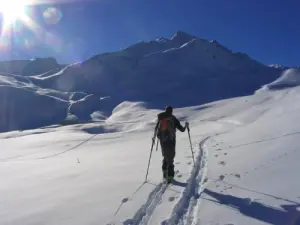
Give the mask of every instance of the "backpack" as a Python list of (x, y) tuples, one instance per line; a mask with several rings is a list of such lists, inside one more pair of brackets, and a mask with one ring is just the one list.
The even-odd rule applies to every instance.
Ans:
[(175, 127), (174, 120), (171, 115), (170, 117), (162, 118), (161, 117), (158, 129), (158, 138), (159, 138), (161, 142), (170, 141), (175, 141)]

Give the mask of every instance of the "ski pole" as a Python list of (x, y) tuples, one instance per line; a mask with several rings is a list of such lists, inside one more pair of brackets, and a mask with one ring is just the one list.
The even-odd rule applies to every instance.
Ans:
[(147, 179), (147, 178), (149, 170), (150, 162), (152, 154), (154, 143), (155, 145), (155, 140), (153, 137), (152, 142), (152, 144), (150, 152), (150, 156), (149, 157), (147, 170), (145, 180), (146, 183)]
[(156, 151), (158, 151), (158, 149), (159, 139), (157, 139)]
[(150, 162), (152, 154), (153, 149), (155, 142), (156, 135), (157, 131), (157, 128), (155, 128), (154, 136), (153, 136), (152, 140), (152, 144), (150, 152), (150, 156), (149, 157), (147, 170), (145, 180), (146, 183), (148, 175), (149, 170)]
[(190, 134), (190, 130), (189, 125), (187, 126), (189, 139), (190, 143), (191, 151), (193, 159), (194, 165), (195, 166), (194, 152), (193, 151), (191, 139)]

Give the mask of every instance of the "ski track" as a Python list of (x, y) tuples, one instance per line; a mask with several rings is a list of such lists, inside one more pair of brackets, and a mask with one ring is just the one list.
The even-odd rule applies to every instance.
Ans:
[(188, 211), (187, 216), (188, 214), (186, 221), (186, 225), (198, 224), (198, 217), (199, 209), (201, 201), (200, 197), (205, 187), (205, 179), (207, 172), (208, 167), (207, 165), (208, 155), (208, 151), (204, 146), (206, 140), (208, 140), (211, 137), (205, 138), (207, 139), (201, 142), (199, 146), (202, 153), (201, 167), (200, 170), (201, 170), (198, 175), (197, 177), (198, 185), (198, 193), (195, 199), (191, 199), (193, 200), (190, 205)]
[(168, 185), (165, 183), (161, 182), (150, 194), (146, 202), (137, 212), (132, 219), (128, 219), (123, 222), (123, 225), (136, 225), (147, 224), (156, 207), (161, 203), (162, 198), (163, 194), (167, 188)]
[[(206, 170), (206, 164), (207, 154), (203, 147), (204, 143), (211, 137), (207, 137), (199, 143), (199, 154), (196, 159), (195, 165), (187, 182), (188, 184), (182, 193), (180, 198), (173, 208), (172, 214), (168, 219), (161, 222), (161, 225), (171, 225), (192, 224), (194, 217), (193, 215), (197, 206), (199, 202), (198, 199), (203, 190), (203, 182)], [(128, 219), (123, 222), (123, 225), (147, 225), (154, 211), (161, 202), (164, 193), (169, 186), (162, 182), (150, 193), (146, 203), (142, 205), (132, 219)]]
[(189, 225), (193, 223), (194, 219), (194, 213), (198, 210), (195, 210), (200, 203), (199, 198), (204, 189), (204, 179), (207, 168), (207, 153), (203, 146), (204, 144), (210, 137), (207, 137), (199, 143), (199, 154), (197, 157), (195, 166), (192, 171), (190, 177), (187, 182), (188, 184), (182, 193), (180, 198), (174, 207), (171, 215), (168, 219), (163, 221), (160, 225), (176, 225), (174, 224), (180, 225), (187, 224)]
[[(199, 203), (200, 205), (199, 198), (201, 194), (204, 189), (204, 179), (207, 167), (207, 152), (203, 147), (204, 143), (211, 137), (207, 137), (199, 143), (199, 154), (196, 159), (195, 165), (187, 182), (188, 184), (182, 193), (180, 198), (173, 208), (171, 216), (167, 219), (161, 222), (161, 225), (174, 225), (176, 224), (181, 225), (185, 224), (190, 225), (193, 223), (195, 217), (194, 215), (197, 210)], [(123, 225), (147, 225), (154, 211), (158, 206), (161, 203), (163, 195), (169, 186), (162, 182), (149, 194), (149, 196), (147, 200), (140, 208), (135, 214), (132, 219), (128, 219), (122, 222)]]

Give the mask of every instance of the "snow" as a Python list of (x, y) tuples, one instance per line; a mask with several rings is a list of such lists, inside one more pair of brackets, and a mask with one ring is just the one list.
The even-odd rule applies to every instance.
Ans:
[[(18, 75), (3, 73), (0, 77), (1, 108), (0, 119), (0, 132), (4, 132), (14, 130), (18, 130), (31, 129), (50, 125), (63, 123), (67, 119), (69, 114), (72, 114), (77, 117), (79, 121), (91, 121), (93, 113), (98, 111), (98, 112), (103, 114), (103, 117), (109, 113), (105, 109), (112, 107), (107, 98), (81, 92), (63, 92), (53, 89), (43, 88), (33, 83), (29, 77)], [(98, 109), (104, 109), (101, 111)]]
[(271, 64), (267, 66), (271, 67), (284, 70), (289, 69), (289, 67), (283, 65), (277, 64)]
[(263, 89), (273, 90), (287, 88), (296, 86), (300, 85), (300, 69), (294, 68), (290, 69), (288, 69), (284, 71), (282, 75), (277, 79), (271, 83), (266, 85), (261, 89), (265, 90)]
[(86, 124), (80, 124), (63, 127), (53, 126), (20, 132), (16, 131), (0, 134), (1, 147), (0, 156), (0, 175), (2, 179), (0, 189), (0, 206), (1, 225), (52, 224), (128, 224), (292, 224), (300, 224), (299, 210), (300, 202), (298, 173), (300, 156), (298, 138), (300, 127), (297, 121), (300, 108), (296, 103), (300, 98), (300, 86), (287, 89), (261, 92), (254, 95), (218, 101), (204, 105), (174, 109), (174, 113), (182, 123), (186, 120), (190, 121), (192, 145), (195, 156), (195, 168), (191, 155), (190, 145), (187, 133), (177, 132), (177, 152), (175, 160), (176, 181), (167, 187), (161, 183), (161, 150), (155, 146), (152, 155), (148, 180), (144, 182), (156, 115), (160, 110), (148, 110), (143, 103), (125, 102), (116, 107), (112, 116), (108, 120)]
[[(47, 59), (40, 64), (40, 60), (25, 61), (33, 68), (26, 71), (35, 76), (26, 76), (6, 70), (0, 73), (0, 99), (2, 103), (0, 110), (0, 178), (0, 225), (58, 224), (71, 225), (93, 224), (154, 225), (251, 224), (300, 224), (299, 163), (300, 158), (299, 143), (300, 126), (298, 122), (300, 106), (296, 103), (300, 101), (299, 68), (288, 69), (278, 66), (266, 66), (241, 53), (234, 53), (216, 41), (205, 40), (178, 31), (171, 39), (163, 38), (148, 42), (141, 42), (117, 52), (102, 54), (85, 61), (41, 72), (46, 67), (50, 69)], [(163, 107), (170, 104), (174, 106), (174, 113), (181, 122), (189, 121), (191, 130), (191, 142), (187, 132), (177, 132), (175, 167), (175, 181), (167, 186), (162, 183), (161, 156), (160, 145), (154, 144), (147, 182), (145, 178), (157, 115)], [(16, 61), (16, 71), (26, 66), (24, 61)], [(11, 64), (5, 61), (4, 67)]]
[(17, 87), (3, 86), (0, 89), (0, 99), (2, 104), (0, 108), (1, 112), (0, 121), (0, 132), (4, 132), (8, 130), (20, 130), (40, 127), (46, 124), (50, 125), (54, 123), (54, 121), (62, 121), (66, 116), (67, 106), (65, 102), (59, 99), (45, 95), (37, 95), (36, 92)]

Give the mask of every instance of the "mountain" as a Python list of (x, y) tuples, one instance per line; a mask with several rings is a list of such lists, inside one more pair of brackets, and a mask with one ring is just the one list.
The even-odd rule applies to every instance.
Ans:
[(30, 76), (37, 75), (47, 72), (57, 69), (62, 69), (62, 66), (57, 63), (56, 59), (52, 58), (37, 58), (32, 60), (23, 68), (22, 75), (26, 76)]
[(66, 65), (61, 65), (57, 63), (56, 59), (52, 58), (34, 58), (36, 59), (26, 60), (20, 60), (4, 61), (0, 62), (0, 73), (2, 72), (18, 75), (28, 76), (33, 75), (37, 75), (51, 71), (57, 69), (61, 69)]
[(251, 94), (265, 84), (273, 81), (282, 74), (280, 69), (264, 65), (250, 58), (246, 54), (232, 52), (217, 42), (200, 39), (182, 32), (178, 32), (170, 39), (162, 38), (148, 42), (141, 42), (117, 52), (102, 54), (93, 57), (79, 64), (72, 65), (54, 75), (47, 77), (31, 79), (32, 82), (37, 84), (44, 88), (49, 88), (67, 92), (84, 92), (101, 96), (110, 96), (112, 101), (117, 104), (125, 100), (134, 101), (146, 101), (153, 107), (162, 107), (169, 104), (179, 107), (210, 102), (215, 100)]
[[(108, 118), (114, 112), (114, 108), (125, 101), (134, 102), (142, 102), (149, 108), (160, 108), (170, 104), (176, 107), (182, 107), (203, 104), (217, 100), (253, 94), (257, 90), (280, 77), (284, 70), (277, 67), (267, 66), (251, 58), (245, 54), (231, 51), (216, 41), (205, 40), (183, 32), (178, 32), (170, 38), (161, 38), (148, 42), (141, 42), (123, 49), (119, 51), (97, 55), (85, 61), (68, 65), (63, 67), (52, 58), (31, 60), (26, 63), (13, 61), (11, 65), (19, 62), (17, 69), (22, 74), (13, 75), (2, 72), (1, 78), (5, 88), (5, 99), (10, 102), (14, 102), (12, 107), (3, 106), (2, 116), (4, 122), (0, 123), (0, 131), (35, 128), (40, 126), (61, 123), (63, 118), (71, 117), (81, 122), (94, 120), (96, 115), (101, 115), (101, 119)], [(18, 97), (21, 90), (26, 86), (26, 104), (18, 104), (24, 100)], [(38, 110), (42, 106), (48, 113)], [(34, 116), (40, 112), (44, 116)], [(32, 117), (25, 116), (24, 112)], [(9, 124), (14, 121), (13, 127)], [(6, 121), (8, 114), (10, 119)], [(6, 87), (10, 87), (9, 92)]]

